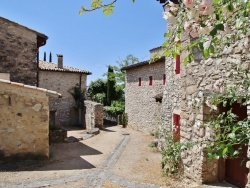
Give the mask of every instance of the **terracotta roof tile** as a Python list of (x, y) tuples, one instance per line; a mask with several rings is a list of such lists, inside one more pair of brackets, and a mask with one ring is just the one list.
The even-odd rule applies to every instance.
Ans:
[(25, 85), (21, 83), (8, 81), (9, 80), (0, 79), (0, 83), (4, 83), (13, 85), (26, 88), (28, 89), (32, 89), (47, 93), (47, 94), (51, 94), (55, 95), (59, 97), (61, 97), (63, 96), (59, 93), (55, 91), (52, 91), (47, 89), (41, 88), (34, 86), (29, 85)]
[(91, 72), (84, 70), (82, 70), (80, 69), (67, 66), (63, 66), (63, 68), (58, 68), (57, 64), (49, 62), (47, 62), (39, 60), (39, 68), (40, 70), (51, 71), (67, 72), (78, 73), (83, 73), (88, 75), (92, 74)]
[[(122, 68), (121, 70), (124, 71), (122, 70), (126, 70), (142, 66), (146, 65), (150, 65), (150, 61), (148, 60), (149, 61), (138, 62), (140, 63), (130, 65)], [(161, 57), (161, 58), (155, 60), (151, 63), (165, 62), (165, 57)]]

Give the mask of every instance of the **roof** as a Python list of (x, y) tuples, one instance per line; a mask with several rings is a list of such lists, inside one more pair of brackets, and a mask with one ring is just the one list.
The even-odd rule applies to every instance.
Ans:
[(151, 52), (157, 50), (161, 50), (162, 48), (162, 46), (158, 46), (160, 47), (156, 47), (149, 50)]
[(45, 42), (48, 38), (49, 37), (44, 34), (34, 30), (22, 25), (12, 21), (0, 16), (0, 20), (1, 18), (2, 20), (10, 22), (15, 25), (20, 26), (31, 31), (36, 33), (39, 40), (40, 38), (44, 40), (43, 43), (42, 42), (40, 46), (44, 45), (46, 42)]
[(26, 85), (25, 85), (21, 83), (8, 81), (9, 80), (0, 79), (0, 83), (4, 83), (9, 84), (15, 86), (21, 87), (29, 89), (37, 90), (43, 92), (44, 92), (48, 95), (50, 96), (51, 95), (58, 96), (56, 97), (61, 97), (63, 96), (59, 93), (58, 92), (46, 89), (37, 87), (36, 86)]
[(156, 61), (150, 62), (149, 60), (145, 61), (135, 64), (130, 65), (122, 68), (121, 70), (126, 70), (142, 66), (146, 65), (150, 65), (148, 64), (152, 63), (165, 62), (165, 57), (161, 57), (161, 58), (154, 60)]
[(92, 73), (88, 71), (79, 69), (77, 68), (75, 68), (67, 66), (63, 66), (63, 68), (58, 68), (58, 65), (55, 63), (47, 62), (40, 60), (39, 61), (39, 68), (40, 70), (49, 71), (63, 72), (74, 73), (81, 73), (89, 75), (93, 74)]

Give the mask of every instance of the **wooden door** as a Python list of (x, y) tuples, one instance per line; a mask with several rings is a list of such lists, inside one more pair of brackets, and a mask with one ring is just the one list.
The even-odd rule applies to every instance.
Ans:
[(180, 141), (180, 115), (176, 114), (173, 114), (173, 122), (174, 130), (173, 135), (174, 141)]
[[(243, 151), (239, 157), (234, 159), (227, 159), (226, 162), (225, 177), (226, 181), (235, 185), (241, 188), (244, 188), (247, 183), (247, 177), (249, 170), (246, 166), (247, 158), (247, 146), (242, 146)], [(235, 146), (238, 147), (240, 146)]]
[[(236, 148), (235, 149), (242, 147), (242, 152), (239, 156), (238, 158), (232, 159), (227, 159), (225, 163), (225, 177), (226, 181), (235, 185), (241, 188), (244, 188), (247, 182), (247, 177), (249, 170), (246, 166), (247, 158), (247, 152), (248, 146), (242, 145), (238, 145), (234, 147)], [(238, 103), (234, 103), (232, 106), (232, 112), (238, 116), (238, 119), (239, 121), (244, 119), (247, 118), (247, 108), (246, 106), (242, 106)]]

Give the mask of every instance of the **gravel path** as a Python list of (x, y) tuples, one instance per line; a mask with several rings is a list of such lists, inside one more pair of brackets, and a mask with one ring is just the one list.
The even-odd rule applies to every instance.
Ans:
[[(98, 135), (83, 141), (77, 143), (51, 144), (51, 150), (52, 156), (50, 160), (46, 162), (37, 164), (32, 164), (28, 166), (17, 164), (18, 168), (12, 171), (5, 171), (0, 173), (0, 187), (9, 188), (18, 188), (51, 187), (55, 188), (68, 187), (76, 187), (89, 188), (93, 187), (114, 188), (152, 188), (161, 187), (165, 184), (164, 181), (165, 178), (161, 176), (160, 161), (160, 153), (153, 152), (148, 146), (153, 137), (130, 129), (123, 129), (120, 127), (116, 126), (114, 127), (110, 127), (103, 131)], [(80, 131), (73, 131), (69, 134), (77, 135)], [(124, 133), (125, 130), (128, 134)]]

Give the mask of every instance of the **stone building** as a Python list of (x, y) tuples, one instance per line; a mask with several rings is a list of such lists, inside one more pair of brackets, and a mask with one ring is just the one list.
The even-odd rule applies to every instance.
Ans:
[(19, 24), (6, 19), (0, 16), (0, 78), (6, 79), (14, 82), (18, 82), (23, 83), (28, 85), (37, 86), (38, 60), (37, 54), (40, 47), (46, 44), (47, 36), (43, 34), (28, 28)]
[[(165, 58), (160, 58), (154, 62), (150, 63), (146, 61), (135, 64), (122, 68), (122, 70), (126, 71), (125, 92), (125, 111), (128, 116), (128, 126), (133, 128), (145, 132), (150, 132), (158, 129), (158, 127), (161, 123), (161, 106), (162, 94), (164, 86), (166, 81), (165, 68)], [(152, 55), (155, 51), (159, 51), (159, 47), (151, 50)]]
[(49, 98), (56, 98), (60, 96), (60, 94), (49, 90), (32, 86), (0, 79), (0, 150), (0, 160), (4, 159), (29, 158), (49, 158), (49, 141), (48, 137), (49, 129), (48, 125), (49, 121), (49, 108), (48, 104)]
[[(63, 55), (58, 55), (58, 62), (56, 63), (47, 62), (39, 60), (39, 75), (38, 77), (39, 87), (48, 88), (46, 89), (54, 90), (62, 94), (62, 98), (53, 99), (49, 102), (50, 110), (50, 120), (51, 120), (50, 124), (56, 124), (60, 122), (61, 125), (79, 125), (78, 112), (74, 99), (68, 91), (68, 90), (77, 85), (79, 85), (82, 90), (86, 90), (87, 75), (89, 75), (92, 73), (87, 71), (78, 69), (63, 65)], [(81, 121), (84, 119), (80, 120)]]
[[(250, 38), (246, 37), (245, 39), (234, 45), (224, 50), (222, 54), (222, 58), (210, 58), (206, 60), (200, 59), (201, 55), (199, 51), (195, 54), (195, 59), (193, 62), (189, 63), (187, 67), (181, 69), (181, 102), (181, 142), (189, 141), (198, 142), (202, 140), (209, 140), (213, 132), (209, 126), (203, 126), (210, 115), (210, 108), (203, 102), (214, 93), (219, 92), (221, 86), (216, 84), (222, 82), (230, 84), (236, 84), (241, 82), (242, 78), (236, 75), (232, 78), (235, 73), (234, 65), (237, 65), (239, 69), (249, 70), (250, 57), (249, 54), (249, 44)], [(187, 176), (192, 178), (201, 182), (213, 182), (225, 180), (241, 187), (246, 186), (248, 170), (246, 167), (246, 160), (241, 164), (240, 160), (238, 159), (215, 160), (210, 162), (206, 159), (205, 149), (201, 147), (194, 147), (191, 152), (183, 153), (182, 158), (184, 166), (185, 166), (184, 171)], [(239, 101), (232, 105), (234, 113), (242, 120), (250, 117), (249, 107), (241, 106)], [(243, 152), (244, 157), (247, 158), (247, 150), (246, 148)], [(219, 107), (219, 112), (222, 113), (225, 109)], [(233, 173), (233, 171), (237, 171), (238, 173)], [(249, 152), (248, 159), (250, 156)]]
[[(249, 44), (250, 38), (246, 36), (244, 39), (227, 48), (224, 49), (221, 58), (210, 58), (206, 60), (202, 58), (202, 54), (198, 49), (194, 49), (194, 60), (185, 67), (181, 62), (183, 53), (174, 59), (166, 58), (166, 75), (167, 83), (163, 93), (162, 112), (162, 128), (170, 132), (176, 127), (180, 134), (180, 142), (185, 142), (190, 141), (194, 143), (198, 143), (209, 139), (214, 131), (208, 126), (204, 126), (207, 119), (210, 114), (210, 109), (205, 103), (206, 98), (217, 92), (221, 92), (219, 83), (223, 83), (235, 84), (240, 83), (242, 80), (235, 72), (234, 66), (236, 65), (239, 69), (249, 71), (250, 67)], [(250, 147), (243, 149), (244, 158), (248, 158), (248, 162), (240, 163), (239, 159), (214, 160), (208, 161), (205, 148), (196, 145), (186, 152), (181, 153), (181, 157), (184, 168), (184, 176), (201, 183), (217, 182), (225, 180), (239, 187), (250, 187), (250, 175), (249, 170), (250, 164), (249, 160), (250, 156)], [(233, 106), (233, 112), (242, 118), (250, 118), (250, 106), (242, 107), (236, 102)], [(180, 42), (188, 42), (192, 39), (185, 35)], [(219, 108), (219, 112), (223, 112), (224, 108)], [(161, 0), (160, 3), (165, 3), (167, 0)], [(168, 29), (172, 26), (168, 24)], [(180, 68), (178, 72), (176, 67)]]

